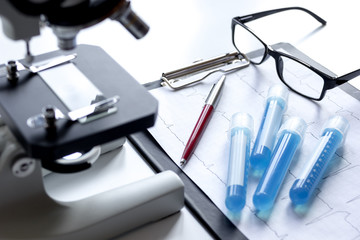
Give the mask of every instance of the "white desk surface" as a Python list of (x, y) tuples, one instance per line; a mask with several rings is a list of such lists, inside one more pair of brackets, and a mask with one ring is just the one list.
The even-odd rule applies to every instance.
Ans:
[[(123, 67), (141, 83), (158, 80), (163, 72), (169, 71), (189, 64), (196, 60), (208, 58), (234, 51), (231, 39), (231, 17), (283, 7), (298, 6), (307, 8), (326, 20), (327, 24), (324, 28), (318, 29), (318, 24), (307, 16), (294, 12), (287, 14), (285, 21), (275, 19), (273, 24), (269, 21), (259, 20), (252, 28), (270, 44), (281, 42), (289, 42), (314, 59), (335, 73), (340, 75), (360, 68), (357, 58), (360, 52), (360, 36), (358, 28), (360, 3), (356, 0), (332, 1), (320, 0), (316, 1), (308, 0), (299, 1), (291, 0), (275, 0), (271, 1), (259, 0), (246, 1), (242, 0), (232, 0), (222, 1), (218, 0), (176, 1), (157, 0), (153, 1), (141, 0), (132, 0), (132, 7), (150, 26), (150, 30), (147, 36), (140, 40), (135, 40), (119, 23), (107, 20), (95, 26), (82, 31), (78, 36), (78, 43), (97, 45), (103, 48)], [(86, 196), (153, 174), (153, 172), (133, 149), (130, 144), (126, 143), (123, 149), (106, 165), (99, 165), (91, 171), (101, 171), (102, 175), (95, 179), (91, 177), (92, 189), (79, 193), (76, 186), (89, 184), (87, 173), (72, 177), (84, 179), (71, 188), (65, 188), (66, 184), (58, 185), (66, 181), (63, 176), (54, 176), (48, 181), (47, 186), (51, 194), (61, 199), (72, 199)], [(185, 207), (180, 212), (161, 221), (147, 225), (120, 237), (119, 239), (194, 239), (207, 239), (211, 238), (190, 214)], [(25, 45), (22, 41), (17, 42), (9, 41), (0, 30), (0, 64), (4, 63), (11, 59), (20, 59), (24, 57), (25, 51)], [(50, 29), (44, 28), (41, 35), (32, 39), (31, 44), (31, 50), (34, 55), (56, 50), (56, 39)], [(123, 166), (123, 174), (116, 173), (111, 169), (112, 164), (119, 164), (120, 160)]]

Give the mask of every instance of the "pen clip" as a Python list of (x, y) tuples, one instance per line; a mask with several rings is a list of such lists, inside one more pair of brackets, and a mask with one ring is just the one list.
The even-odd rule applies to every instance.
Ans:
[(205, 104), (209, 104), (214, 106), (217, 105), (219, 98), (220, 94), (221, 96), (223, 85), (224, 87), (225, 75), (222, 75), (218, 82), (214, 84), (213, 85), (205, 101)]
[(232, 52), (234, 53), (229, 53), (216, 57), (206, 60), (200, 61), (186, 67), (182, 68), (162, 74), (161, 80), (164, 82), (160, 83), (164, 86), (168, 86), (175, 90), (180, 89), (203, 80), (208, 76), (216, 72), (222, 72), (225, 74), (247, 67), (250, 63), (249, 59), (244, 54), (237, 52)]

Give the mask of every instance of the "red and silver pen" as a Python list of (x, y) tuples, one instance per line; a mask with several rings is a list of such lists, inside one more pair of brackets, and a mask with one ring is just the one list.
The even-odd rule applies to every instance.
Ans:
[(225, 76), (223, 75), (218, 82), (214, 84), (205, 102), (205, 104), (197, 122), (192, 132), (184, 150), (180, 163), (181, 166), (184, 166), (188, 162), (204, 131), (210, 119), (214, 109), (218, 102), (222, 91), (225, 79)]

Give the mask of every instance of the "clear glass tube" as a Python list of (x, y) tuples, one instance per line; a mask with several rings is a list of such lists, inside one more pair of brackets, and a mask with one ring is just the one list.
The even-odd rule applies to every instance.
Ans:
[(294, 205), (303, 205), (308, 203), (315, 189), (321, 180), (328, 166), (330, 161), (333, 157), (336, 151), (341, 145), (344, 139), (349, 126), (348, 121), (344, 118), (340, 116), (335, 116), (330, 118), (324, 126), (319, 142), (316, 148), (314, 153), (298, 179), (296, 179), (293, 185), (290, 190), (290, 199)]
[(238, 212), (242, 210), (245, 205), (246, 199), (246, 193), (248, 174), (249, 165), (250, 143), (252, 133), (253, 129), (253, 120), (251, 116), (247, 114), (243, 113), (237, 113), (232, 116), (230, 128), (229, 133), (230, 143), (230, 147), (228, 169), (227, 190), (226, 195), (225, 204), (228, 209), (233, 212)]
[(269, 164), (272, 150), (275, 143), (277, 133), (281, 124), (282, 116), (286, 109), (287, 102), (289, 90), (285, 86), (281, 85), (275, 85), (269, 89), (265, 109), (261, 123), (255, 142), (250, 158), (250, 164), (253, 172), (255, 176), (261, 176), (264, 171)]
[(306, 129), (306, 124), (302, 118), (293, 117), (284, 123), (279, 133), (279, 137), (273, 152), (270, 163), (268, 167), (265, 171), (258, 185), (253, 197), (253, 203), (256, 209), (260, 211), (265, 211), (271, 209), (274, 203), (294, 155), (296, 151), (301, 144), (303, 135)]

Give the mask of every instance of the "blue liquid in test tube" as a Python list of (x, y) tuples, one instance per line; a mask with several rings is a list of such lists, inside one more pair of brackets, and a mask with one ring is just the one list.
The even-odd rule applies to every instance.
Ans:
[(300, 145), (302, 141), (303, 136), (306, 129), (306, 124), (304, 120), (300, 118), (296, 117), (292, 117), (283, 124), (279, 132), (279, 137), (273, 152), (270, 163), (268, 167), (265, 171), (258, 185), (253, 197), (253, 203), (256, 209), (260, 211), (265, 211), (270, 209), (273, 205), (278, 194), (280, 188), (288, 170), (291, 162), (296, 151)]
[(296, 179), (290, 191), (290, 199), (294, 205), (302, 205), (307, 204), (315, 189), (322, 178), (326, 169), (338, 148), (342, 143), (349, 126), (348, 121), (344, 118), (340, 116), (334, 116), (327, 121), (324, 125), (320, 140), (316, 149), (307, 166), (302, 173), (298, 179)]
[(264, 171), (269, 163), (274, 144), (275, 144), (276, 136), (277, 133), (281, 124), (283, 113), (285, 112), (286, 108), (289, 91), (285, 86), (281, 85), (275, 85), (269, 89), (266, 101), (266, 106), (261, 123), (250, 158), (250, 164), (253, 172), (255, 176), (261, 176)]
[(246, 192), (248, 175), (249, 163), (250, 145), (251, 137), (253, 129), (253, 118), (249, 115), (245, 113), (237, 113), (232, 116), (229, 133), (230, 143), (230, 148), (228, 170), (227, 189), (225, 203), (226, 207), (231, 211), (235, 213), (241, 211), (245, 204), (246, 198)]

